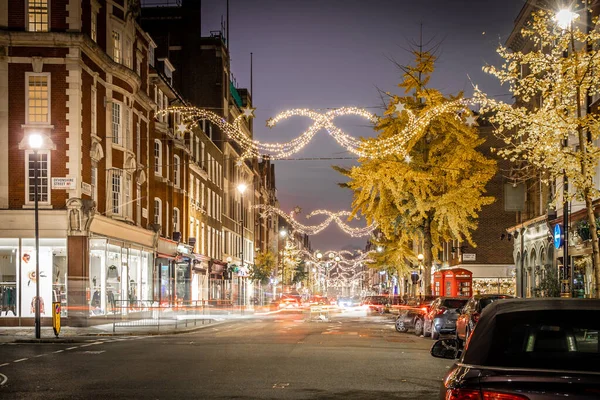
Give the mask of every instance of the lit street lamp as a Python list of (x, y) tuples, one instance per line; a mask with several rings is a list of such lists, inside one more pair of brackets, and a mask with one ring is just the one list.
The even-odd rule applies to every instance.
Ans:
[(35, 270), (36, 278), (35, 282), (36, 286), (35, 311), (35, 335), (36, 339), (41, 339), (41, 333), (40, 302), (40, 283), (39, 260), (39, 232), (38, 209), (38, 161), (39, 156), (38, 151), (41, 149), (44, 142), (42, 135), (38, 133), (33, 133), (29, 135), (28, 140), (29, 148), (34, 152), (34, 218), (35, 240), (36, 267)]
[[(247, 188), (247, 184), (241, 183), (237, 185), (237, 189), (241, 195), (241, 246), (242, 244), (241, 251), (241, 268), (244, 269), (244, 228), (245, 224), (244, 209), (244, 193)], [(246, 294), (244, 289), (241, 304), (241, 313), (243, 314), (244, 311), (243, 308), (245, 305), (245, 300)], [(242, 291), (242, 283), (244, 282), (243, 278), (240, 278), (240, 291)]]

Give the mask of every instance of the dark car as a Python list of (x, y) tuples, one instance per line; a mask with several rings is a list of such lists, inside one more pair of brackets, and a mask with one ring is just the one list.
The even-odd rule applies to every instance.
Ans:
[(440, 297), (433, 302), (428, 313), (425, 314), (424, 319), (424, 336), (430, 336), (434, 340), (439, 339), (440, 334), (454, 334), (456, 330), (456, 322), (459, 315), (459, 311), (465, 306), (469, 299), (464, 297)]
[(383, 314), (388, 303), (388, 299), (387, 296), (380, 295), (378, 296), (366, 296), (362, 301), (361, 305), (369, 311), (374, 313)]
[(425, 314), (429, 312), (430, 307), (436, 298), (435, 296), (421, 296), (407, 299), (406, 304), (400, 308), (399, 314), (395, 322), (395, 327), (398, 332), (406, 332), (410, 329), (414, 329), (414, 334), (420, 337), (423, 333), (424, 320)]
[(461, 311), (456, 323), (456, 338), (461, 341), (467, 341), (477, 322), (484, 308), (498, 300), (514, 298), (512, 297), (514, 296), (497, 294), (484, 294), (480, 295), (473, 295)]
[(494, 303), (485, 309), (462, 354), (458, 339), (445, 339), (437, 341), (432, 347), (431, 354), (435, 357), (459, 360), (452, 366), (442, 382), (439, 399), (476, 399), (535, 400), (558, 399), (587, 400), (600, 398), (600, 347), (598, 339), (600, 328), (600, 300), (593, 299), (509, 299)]

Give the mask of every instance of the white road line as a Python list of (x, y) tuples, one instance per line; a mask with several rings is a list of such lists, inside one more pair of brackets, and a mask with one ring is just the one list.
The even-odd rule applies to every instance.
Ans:
[(54, 351), (54, 353), (60, 353), (65, 351), (63, 350), (56, 350), (58, 351)]
[(69, 350), (77, 349), (79, 347), (77, 346), (68, 348), (64, 349), (68, 351)]
[(104, 344), (103, 342), (93, 342), (95, 343), (84, 344), (86, 345), (82, 345), (79, 347), (87, 347), (95, 345)]
[(41, 357), (47, 355), (45, 354), (38, 354), (40, 355), (36, 355), (35, 358)]
[(8, 363), (2, 363), (4, 364), (0, 364), (0, 367), (6, 366), (10, 364)]
[(28, 358), (23, 358), (18, 360), (12, 361), (15, 363), (16, 363), (28, 360)]
[(2, 381), (0, 382), (0, 386), (2, 386), (6, 383), (8, 379), (6, 375), (0, 373), (0, 377), (3, 377)]

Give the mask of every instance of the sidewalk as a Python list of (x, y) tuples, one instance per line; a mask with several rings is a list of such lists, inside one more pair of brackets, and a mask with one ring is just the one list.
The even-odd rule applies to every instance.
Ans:
[(0, 343), (18, 342), (23, 343), (66, 343), (84, 341), (90, 337), (99, 336), (132, 336), (155, 335), (168, 335), (192, 332), (232, 320), (248, 319), (254, 316), (250, 313), (243, 315), (238, 314), (220, 315), (208, 315), (200, 317), (188, 318), (182, 317), (175, 320), (153, 320), (119, 321), (115, 324), (111, 323), (86, 327), (74, 327), (62, 326), (58, 339), (54, 334), (52, 327), (42, 326), (41, 331), (41, 339), (35, 339), (35, 327), (0, 327)]

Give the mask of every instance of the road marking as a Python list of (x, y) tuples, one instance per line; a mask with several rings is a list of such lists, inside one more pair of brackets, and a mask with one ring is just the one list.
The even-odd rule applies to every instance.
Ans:
[(40, 355), (36, 355), (35, 358), (41, 357), (46, 355), (44, 354), (38, 354)]
[(102, 342), (93, 342), (95, 343), (84, 344), (86, 345), (82, 345), (79, 347), (88, 347), (94, 345), (105, 344)]
[(65, 351), (63, 350), (56, 350), (58, 351), (54, 351), (54, 353), (60, 353)]
[(69, 351), (67, 350), (72, 350), (78, 348), (78, 346), (73, 347), (67, 348), (64, 350)]
[(6, 366), (10, 364), (8, 363), (2, 363), (4, 364), (0, 364), (0, 367)]
[(0, 386), (2, 386), (6, 383), (8, 379), (6, 375), (0, 373), (0, 376), (4, 378), (3, 379), (0, 383)]
[(277, 389), (284, 389), (289, 386), (289, 383), (275, 383), (272, 387), (272, 388)]
[(16, 363), (28, 360), (28, 358), (21, 358), (23, 359), (15, 360), (14, 363)]
[(88, 351), (79, 352), (77, 353), (86, 354), (101, 354), (107, 351), (103, 350), (93, 351), (88, 350)]

